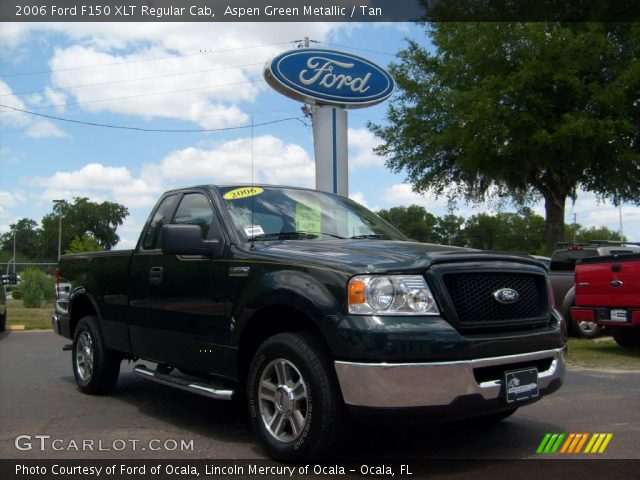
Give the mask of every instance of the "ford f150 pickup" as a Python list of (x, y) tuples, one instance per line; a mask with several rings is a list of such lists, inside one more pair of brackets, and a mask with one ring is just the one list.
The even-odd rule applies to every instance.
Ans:
[(413, 242), (379, 217), (347, 198), (308, 189), (265, 186), (202, 186), (165, 192), (151, 213), (134, 250), (62, 256), (58, 273), (71, 284), (67, 309), (54, 316), (54, 330), (73, 341), (71, 349), (73, 371), (80, 391), (91, 394), (108, 393), (116, 383), (122, 359), (151, 361), (158, 365), (137, 364), (133, 372), (147, 379), (218, 399), (238, 399), (246, 404), (256, 435), (270, 456), (282, 459), (309, 458), (329, 455), (339, 443), (349, 413), (404, 412), (453, 417), (481, 416), (498, 420), (560, 388), (565, 374), (564, 339), (561, 316), (555, 312), (544, 267), (533, 258)]
[(576, 318), (594, 322), (611, 329), (613, 337), (618, 344), (624, 347), (640, 347), (640, 254), (620, 254), (579, 260), (576, 265), (576, 305), (572, 310), (572, 315)]

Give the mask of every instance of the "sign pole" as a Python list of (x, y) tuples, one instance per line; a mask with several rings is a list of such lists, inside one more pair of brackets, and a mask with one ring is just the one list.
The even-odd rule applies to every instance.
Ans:
[(346, 109), (334, 106), (321, 105), (311, 108), (311, 113), (313, 130), (316, 176), (316, 189), (322, 191), (333, 193), (344, 196), (348, 196), (348, 121)]

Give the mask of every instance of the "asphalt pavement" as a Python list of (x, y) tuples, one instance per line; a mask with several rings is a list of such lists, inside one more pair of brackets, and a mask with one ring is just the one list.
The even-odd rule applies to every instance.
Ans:
[[(258, 459), (265, 455), (255, 441), (247, 417), (241, 408), (233, 402), (216, 401), (145, 381), (132, 373), (133, 364), (124, 363), (117, 386), (110, 396), (90, 396), (80, 393), (75, 384), (71, 368), (71, 354), (61, 349), (69, 341), (49, 331), (0, 333), (0, 459), (26, 459), (49, 458), (68, 459), (157, 458)], [(520, 410), (508, 420), (492, 426), (469, 421), (436, 425), (403, 420), (357, 421), (352, 424), (344, 452), (346, 458), (365, 460), (386, 459), (520, 459), (539, 458), (536, 449), (546, 433), (613, 433), (612, 438), (605, 452), (597, 457), (609, 459), (640, 459), (640, 372), (581, 370), (570, 369), (564, 386), (559, 392)]]

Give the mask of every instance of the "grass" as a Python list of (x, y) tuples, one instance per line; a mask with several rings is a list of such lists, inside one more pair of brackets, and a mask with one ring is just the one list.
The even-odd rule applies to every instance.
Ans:
[(593, 340), (570, 338), (568, 342), (569, 349), (567, 359), (570, 367), (582, 368), (601, 369), (630, 370), (640, 371), (640, 349), (635, 349), (623, 348), (616, 344), (612, 337), (608, 336), (603, 336)]
[(54, 303), (47, 303), (41, 308), (25, 308), (23, 304), (22, 300), (9, 299), (7, 302), (7, 325), (24, 325), (26, 330), (41, 329), (51, 329), (51, 319), (54, 308)]

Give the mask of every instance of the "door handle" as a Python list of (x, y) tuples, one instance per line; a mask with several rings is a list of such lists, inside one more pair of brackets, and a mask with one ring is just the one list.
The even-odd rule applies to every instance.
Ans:
[(163, 267), (153, 267), (150, 269), (149, 278), (149, 284), (154, 286), (158, 286), (162, 283), (163, 275)]

